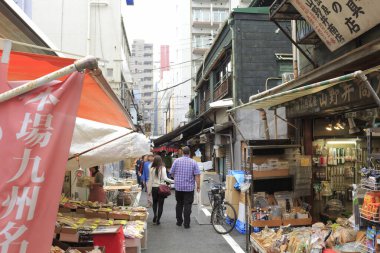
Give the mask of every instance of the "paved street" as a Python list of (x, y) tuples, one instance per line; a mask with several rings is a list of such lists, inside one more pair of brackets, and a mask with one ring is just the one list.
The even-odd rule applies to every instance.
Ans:
[[(143, 252), (148, 253), (191, 253), (195, 252), (200, 253), (209, 253), (213, 252), (224, 253), (229, 253), (233, 252), (242, 253), (245, 248), (245, 236), (238, 233), (234, 230), (231, 234), (231, 237), (241, 246), (234, 250), (227, 242), (223, 236), (216, 233), (211, 225), (199, 225), (195, 218), (196, 205), (193, 206), (193, 210), (191, 228), (187, 230), (182, 227), (175, 226), (175, 203), (174, 192), (165, 202), (163, 215), (159, 226), (153, 225), (152, 220), (153, 216), (151, 207), (149, 211), (150, 214), (148, 222), (148, 249)], [(146, 192), (141, 196), (140, 204), (144, 206), (146, 205)], [(225, 236), (228, 240), (229, 236)]]

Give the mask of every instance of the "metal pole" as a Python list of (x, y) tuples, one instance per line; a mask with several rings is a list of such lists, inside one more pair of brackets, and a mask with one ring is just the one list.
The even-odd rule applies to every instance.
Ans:
[(278, 22), (273, 20), (273, 21), (276, 25), (284, 34), (298, 50), (302, 53), (313, 66), (315, 68), (319, 67), (318, 66), (311, 58), (297, 43), (297, 42), (293, 40), (292, 36), (287, 33), (287, 32)]
[(24, 94), (41, 86), (54, 80), (72, 73), (76, 71), (80, 72), (86, 69), (92, 70), (97, 68), (97, 61), (95, 57), (89, 56), (75, 62), (75, 63), (63, 68), (53, 72), (44, 76), (28, 82), (18, 87), (8, 91), (0, 94), (0, 103), (8, 100), (20, 95)]
[(98, 145), (94, 147), (79, 153), (75, 154), (68, 158), (68, 161), (78, 157), (89, 152), (94, 150), (105, 145), (122, 138), (129, 135), (133, 133), (135, 133), (135, 131), (131, 131), (131, 132), (124, 134), (111, 140), (104, 143)]

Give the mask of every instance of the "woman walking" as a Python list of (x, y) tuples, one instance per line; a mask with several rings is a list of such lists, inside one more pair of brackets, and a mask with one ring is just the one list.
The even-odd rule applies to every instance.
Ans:
[(167, 175), (166, 169), (163, 165), (162, 158), (158, 155), (157, 154), (154, 158), (153, 162), (150, 169), (150, 175), (148, 183), (148, 196), (153, 198), (153, 209), (154, 215), (153, 222), (160, 226), (160, 219), (162, 215), (165, 197), (159, 195), (159, 186), (164, 183), (166, 182), (171, 183), (169, 184), (174, 183), (174, 181), (168, 178)]

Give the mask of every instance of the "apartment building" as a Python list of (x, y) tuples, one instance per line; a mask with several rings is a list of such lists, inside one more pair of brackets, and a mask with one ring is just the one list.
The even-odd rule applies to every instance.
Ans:
[(153, 69), (153, 44), (145, 43), (145, 40), (134, 40), (132, 45), (132, 49), (130, 65), (133, 77), (133, 90), (137, 91), (140, 95), (138, 101), (137, 101), (140, 113), (141, 113), (144, 127), (147, 135), (150, 135), (153, 129), (152, 125), (154, 116), (154, 100), (155, 96), (154, 92)]
[[(191, 37), (192, 41), (191, 46), (191, 59), (192, 63), (191, 76), (194, 77), (197, 71), (201, 65), (205, 54), (210, 47), (220, 28), (227, 19), (233, 8), (247, 7), (251, 1), (243, 0), (191, 0)], [(193, 77), (192, 83), (192, 90), (195, 86), (195, 79)]]

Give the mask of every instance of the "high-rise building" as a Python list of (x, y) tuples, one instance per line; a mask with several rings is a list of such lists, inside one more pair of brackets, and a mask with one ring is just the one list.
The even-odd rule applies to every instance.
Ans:
[(215, 38), (221, 25), (227, 20), (232, 9), (240, 7), (247, 7), (251, 1), (245, 0), (191, 0), (191, 50), (191, 55), (192, 67), (191, 71), (192, 81), (192, 89), (196, 85), (194, 80), (198, 69), (201, 65), (204, 55), (210, 47), (214, 38)]
[(154, 91), (153, 68), (153, 44), (145, 43), (145, 40), (134, 40), (132, 45), (132, 49), (130, 65), (132, 73), (133, 79), (133, 89), (140, 93), (140, 96), (138, 101), (139, 109), (142, 115), (146, 134), (150, 135), (153, 129), (152, 125), (154, 116), (154, 100), (155, 96)]
[[(67, 0), (61, 1), (39, 0), (33, 0), (31, 10), (33, 14), (32, 19), (41, 30), (49, 37), (59, 50), (66, 53), (60, 54), (70, 58), (80, 58), (87, 55), (93, 55), (99, 59), (99, 67), (102, 71), (104, 76), (124, 107), (133, 115), (137, 114), (137, 109), (133, 101), (134, 99), (131, 93), (132, 80), (128, 61), (130, 57), (130, 50), (123, 17), (123, 9), (126, 5), (125, 1), (121, 0), (117, 1), (107, 1), (103, 0), (95, 1), (85, 1)], [(29, 7), (30, 0), (14, 0), (27, 11)], [(133, 120), (136, 125), (138, 117), (134, 116)]]
[(32, 18), (32, 0), (14, 0), (15, 3), (26, 13), (29, 18)]
[(169, 51), (169, 45), (161, 45), (160, 50), (160, 79), (163, 79), (163, 73), (170, 70), (169, 66), (170, 62)]

